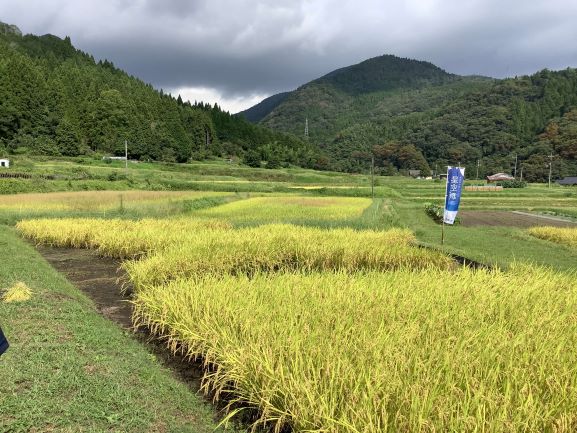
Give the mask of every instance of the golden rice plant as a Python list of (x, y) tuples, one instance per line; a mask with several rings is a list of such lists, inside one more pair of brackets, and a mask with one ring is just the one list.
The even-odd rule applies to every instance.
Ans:
[(219, 274), (249, 274), (293, 270), (311, 271), (318, 270), (344, 270), (352, 272), (369, 269), (390, 270), (404, 267), (421, 268), (432, 266), (447, 269), (453, 265), (453, 261), (441, 253), (413, 246), (414, 236), (409, 230), (393, 229), (386, 231), (357, 231), (350, 229), (323, 229), (282, 224), (261, 226), (225, 231), (205, 231), (200, 235), (181, 243), (174, 243), (170, 248), (151, 254), (143, 260), (127, 262), (123, 264), (136, 288), (147, 285), (163, 283), (172, 279), (208, 273)]
[(128, 191), (90, 191), (70, 192), (36, 193), (16, 194), (4, 196), (0, 205), (0, 209), (44, 211), (50, 210), (55, 211), (61, 210), (76, 211), (96, 211), (113, 209), (119, 207), (121, 202), (123, 207), (130, 208), (149, 204), (182, 200), (228, 195), (230, 193), (195, 191), (146, 191), (130, 190)]
[(309, 221), (334, 221), (351, 219), (359, 217), (372, 202), (369, 198), (345, 197), (313, 197), (291, 196), (266, 196), (237, 201), (220, 206), (198, 211), (195, 215), (229, 220), (237, 224), (272, 223), (284, 223)]
[(538, 238), (551, 241), (557, 243), (567, 245), (573, 247), (577, 247), (577, 228), (569, 228), (547, 227), (534, 227), (527, 230), (532, 235)]
[(344, 273), (340, 272), (256, 274), (252, 277), (206, 274), (140, 290), (134, 300), (136, 322), (167, 338), (169, 347), (184, 351), (189, 357), (202, 359), (207, 367), (202, 389), (215, 391), (215, 398), (233, 393), (232, 407), (257, 407), (261, 416), (254, 425), (279, 429), (288, 424), (295, 432), (352, 433), (398, 432), (575, 433), (577, 424), (577, 275), (558, 274), (546, 269), (514, 266), (509, 272), (462, 269), (451, 271), (429, 268), (417, 271), (404, 268), (393, 272)]
[(21, 302), (28, 301), (32, 296), (32, 290), (23, 282), (16, 282), (12, 287), (5, 289), (3, 294), (2, 294), (1, 298), (4, 303)]
[(160, 250), (166, 248), (175, 243), (184, 242), (188, 239), (210, 230), (227, 230), (232, 227), (229, 223), (216, 220), (203, 220), (187, 218), (161, 219), (144, 219), (135, 221), (118, 219), (72, 218), (61, 219), (35, 219), (20, 221), (16, 227), (23, 235), (37, 243), (63, 247), (86, 248), (96, 248), (102, 255), (120, 258), (126, 258), (140, 256), (152, 250)]

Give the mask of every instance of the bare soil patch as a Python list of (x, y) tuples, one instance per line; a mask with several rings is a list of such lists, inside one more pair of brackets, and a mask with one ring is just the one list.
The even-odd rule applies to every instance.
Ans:
[(499, 226), (525, 228), (537, 226), (570, 227), (577, 227), (577, 223), (536, 215), (531, 215), (523, 213), (517, 213), (509, 211), (461, 211), (459, 215), (461, 219), (461, 225), (466, 227), (483, 226)]
[(132, 328), (132, 306), (128, 299), (123, 298), (120, 291), (121, 285), (120, 279), (125, 276), (120, 267), (120, 261), (113, 259), (98, 256), (94, 250), (66, 248), (52, 248), (38, 245), (37, 250), (54, 268), (64, 275), (75, 285), (88, 295), (94, 302), (99, 312), (103, 315), (119, 324), (124, 328)]
[[(129, 330), (133, 330), (132, 317), (133, 308), (129, 298), (122, 295), (122, 285), (128, 281), (124, 272), (120, 267), (121, 261), (100, 256), (93, 250), (68, 248), (55, 248), (43, 246), (36, 246), (39, 253), (57, 270), (68, 278), (73, 284), (84, 292), (93, 300), (98, 311), (105, 317), (115, 322), (123, 328)], [(134, 337), (146, 345), (162, 364), (171, 369), (178, 379), (188, 384), (194, 392), (198, 392), (200, 388), (200, 379), (202, 375), (202, 367), (199, 363), (191, 362), (183, 356), (172, 354), (166, 347), (164, 342), (151, 335), (146, 328), (139, 328), (134, 330)], [(124, 287), (131, 293), (132, 286)]]

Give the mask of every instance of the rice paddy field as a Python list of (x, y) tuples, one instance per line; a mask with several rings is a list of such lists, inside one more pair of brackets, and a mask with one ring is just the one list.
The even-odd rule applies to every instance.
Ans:
[[(276, 173), (275, 190), (231, 191), (163, 191), (126, 193), (123, 206), (134, 207), (133, 213), (115, 214), (117, 192), (94, 192), (85, 198), (86, 209), (75, 208), (69, 195), (27, 195), (30, 208), (46, 206), (47, 215), (26, 214), (15, 225), (16, 233), (34, 244), (95, 250), (99, 255), (119, 260), (130, 282), (134, 324), (160, 337), (171, 351), (202, 367), (201, 391), (225, 408), (222, 423), (244, 418), (244, 428), (256, 431), (337, 433), (412, 432), (529, 432), (574, 433), (577, 429), (577, 257), (575, 228), (447, 227), (446, 244), (439, 244), (439, 227), (423, 213), (423, 204), (443, 196), (443, 184), (397, 178), (378, 178), (373, 200), (365, 177), (290, 171)], [(463, 209), (554, 212), (570, 219), (576, 205), (572, 190), (531, 186), (524, 191), (474, 192), (463, 196)], [(223, 167), (206, 166), (207, 184), (242, 183), (241, 169), (227, 172)], [(202, 204), (161, 212), (151, 210), (175, 202), (202, 200)], [(196, 168), (195, 182), (203, 182), (201, 166)], [(476, 267), (464, 266), (462, 257), (478, 262)]]
[(257, 197), (203, 210), (198, 212), (199, 216), (222, 218), (237, 224), (243, 224), (291, 222), (299, 224), (313, 224), (321, 222), (328, 223), (359, 218), (366, 209), (371, 205), (372, 201), (368, 198), (346, 197), (313, 197), (291, 196), (274, 196), (272, 197)]
[(528, 230), (531, 235), (541, 239), (547, 240), (574, 248), (577, 247), (577, 228), (566, 228), (544, 227), (535, 227)]
[(200, 192), (194, 191), (190, 192), (176, 191), (143, 191), (130, 190), (126, 191), (96, 191), (74, 192), (63, 192), (47, 194), (37, 193), (6, 195), (0, 204), (0, 211), (7, 210), (38, 211), (78, 211), (101, 212), (109, 211), (123, 206), (128, 209), (138, 208), (161, 202), (175, 202), (210, 197), (220, 197), (228, 195), (222, 192)]

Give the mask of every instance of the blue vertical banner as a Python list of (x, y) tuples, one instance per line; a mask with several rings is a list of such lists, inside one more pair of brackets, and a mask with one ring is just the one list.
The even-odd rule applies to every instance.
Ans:
[(443, 219), (444, 223), (453, 225), (458, 212), (458, 211), (464, 178), (464, 173), (465, 169), (460, 167), (448, 167), (446, 190), (445, 205)]

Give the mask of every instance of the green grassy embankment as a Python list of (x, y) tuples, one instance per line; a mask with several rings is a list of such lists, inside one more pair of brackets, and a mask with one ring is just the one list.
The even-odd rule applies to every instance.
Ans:
[(66, 432), (213, 432), (217, 425), (214, 409), (175, 377), (140, 343), (112, 322), (99, 315), (91, 301), (44, 261), (34, 248), (21, 240), (11, 228), (0, 226), (0, 243), (3, 253), (0, 269), (0, 288), (9, 287), (21, 280), (33, 290), (31, 300), (20, 303), (0, 303), (1, 325), (12, 347), (0, 358), (0, 431), (14, 433), (39, 431)]

